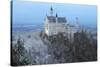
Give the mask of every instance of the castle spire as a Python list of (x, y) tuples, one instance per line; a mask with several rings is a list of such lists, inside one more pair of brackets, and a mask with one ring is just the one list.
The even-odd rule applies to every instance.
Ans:
[(51, 17), (53, 14), (53, 9), (51, 5), (50, 13)]
[(56, 12), (56, 17), (58, 17), (58, 14)]

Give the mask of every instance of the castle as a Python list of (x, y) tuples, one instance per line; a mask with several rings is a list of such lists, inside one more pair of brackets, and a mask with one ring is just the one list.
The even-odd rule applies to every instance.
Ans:
[[(53, 9), (51, 6), (50, 12), (50, 16), (46, 16), (45, 18), (44, 25), (44, 30), (46, 34), (46, 35), (50, 36), (53, 35), (57, 35), (59, 33), (65, 33), (68, 37), (69, 38), (73, 38), (74, 36), (74, 32), (75, 34), (78, 30), (77, 29), (79, 25), (78, 24), (75, 26), (73, 26), (67, 23), (66, 17), (59, 17), (57, 14), (57, 12), (55, 16), (53, 16)], [(75, 19), (77, 20), (76, 23), (78, 23), (78, 18)]]

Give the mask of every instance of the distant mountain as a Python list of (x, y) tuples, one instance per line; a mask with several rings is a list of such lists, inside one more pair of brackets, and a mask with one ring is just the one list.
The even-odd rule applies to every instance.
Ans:
[(27, 24), (23, 25), (20, 24), (16, 25), (12, 25), (12, 32), (14, 32), (21, 31), (19, 32), (24, 31), (29, 31), (34, 30), (32, 31), (37, 30), (43, 30), (43, 25), (35, 25), (29, 24), (25, 25)]

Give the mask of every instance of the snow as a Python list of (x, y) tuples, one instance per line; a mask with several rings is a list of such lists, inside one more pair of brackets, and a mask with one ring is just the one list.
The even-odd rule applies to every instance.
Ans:
[[(40, 32), (38, 29), (37, 31), (33, 31), (23, 32), (13, 32), (13, 36), (15, 39), (15, 41), (13, 41), (13, 44), (15, 44), (17, 39), (20, 37), (24, 42), (24, 46), (27, 51), (29, 52), (30, 51), (32, 55), (33, 58), (35, 57), (36, 63), (39, 64), (48, 63), (50, 58), (49, 59), (50, 55), (48, 53), (48, 46), (43, 43), (40, 37)], [(34, 55), (34, 51), (35, 53), (37, 55)], [(33, 60), (34, 60), (35, 59), (33, 59)]]

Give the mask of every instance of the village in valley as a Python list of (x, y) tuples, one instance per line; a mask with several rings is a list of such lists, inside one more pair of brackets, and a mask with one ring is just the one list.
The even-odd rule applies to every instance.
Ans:
[(81, 19), (79, 17), (75, 17), (76, 20), (75, 25), (71, 25), (66, 17), (62, 16), (59, 16), (59, 13), (52, 11), (57, 9), (53, 9), (53, 6), (51, 6), (49, 15), (46, 15), (44, 21), (43, 30), (39, 29), (37, 31), (37, 29), (33, 31), (33, 30), (21, 32), (12, 32), (12, 42), (11, 40), (12, 46), (12, 65), (14, 66), (29, 65), (46, 64), (64, 63), (79, 62), (92, 61), (96, 61), (97, 59), (97, 38), (96, 40), (90, 31), (84, 28), (81, 28), (80, 23), (82, 22), (78, 21)]

